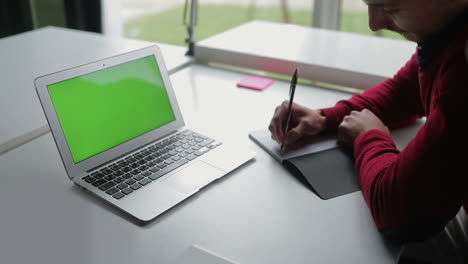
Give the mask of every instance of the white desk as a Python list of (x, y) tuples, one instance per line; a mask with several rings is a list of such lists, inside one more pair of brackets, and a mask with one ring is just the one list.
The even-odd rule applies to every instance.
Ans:
[(200, 62), (206, 63), (213, 62), (273, 72), (290, 76), (297, 66), (300, 70), (300, 77), (308, 79), (362, 89), (366, 89), (391, 77), (407, 62), (416, 50), (416, 44), (408, 41), (386, 39), (382, 38), (344, 32), (340, 32), (288, 24), (260, 21), (252, 21), (201, 41), (196, 45), (195, 56)]
[[(0, 121), (0, 154), (49, 131), (48, 126), (35, 91), (34, 79), (42, 75), (87, 63), (132, 50), (155, 44), (147, 41), (123, 39), (109, 39), (99, 34), (60, 28), (48, 27), (5, 38), (0, 39)], [(184, 56), (186, 48), (169, 45), (160, 45), (162, 50), (169, 70), (174, 72), (190, 62), (191, 58)]]
[[(221, 139), (247, 144), (257, 152), (256, 159), (216, 182), (145, 226), (138, 225), (130, 218), (73, 185), (68, 179), (50, 133), (45, 135), (0, 156), (0, 209), (2, 216), (0, 227), (0, 262), (12, 264), (23, 263), (116, 263), (169, 263), (194, 244), (241, 263), (394, 263), (399, 246), (386, 243), (376, 229), (360, 191), (326, 201), (320, 199), (265, 152), (248, 139), (247, 132), (267, 125), (275, 106), (287, 97), (289, 84), (278, 81), (264, 93), (235, 87), (235, 83), (242, 78), (241, 74), (196, 65), (192, 65), (171, 76), (182, 111), (187, 123), (207, 134)], [(296, 100), (312, 107), (324, 107), (350, 95), (298, 85)]]
[[(244, 75), (198, 65), (192, 65), (174, 73), (171, 77), (186, 123), (201, 132), (219, 139), (248, 145), (258, 153), (255, 159), (144, 226), (139, 225), (131, 218), (73, 185), (67, 177), (51, 135), (45, 134), (0, 156), (0, 209), (2, 216), (0, 223), (0, 263), (169, 263), (194, 244), (241, 263), (391, 263), (395, 261), (399, 246), (386, 243), (375, 227), (361, 193), (357, 192), (326, 201), (322, 200), (259, 147), (248, 139), (247, 132), (267, 126), (276, 106), (287, 97), (289, 83), (278, 81), (263, 93), (234, 86)], [(2, 116), (0, 143), (46, 124), (33, 85), (34, 77), (151, 44), (147, 42), (126, 40), (109, 40), (95, 34), (52, 28), (47, 28), (0, 40), (0, 56), (7, 59), (0, 62), (3, 97), (0, 98), (0, 112)], [(349, 94), (298, 85), (296, 101), (315, 108), (330, 106), (340, 99), (348, 98)], [(162, 45), (163, 52), (170, 69), (179, 69), (191, 61), (183, 55), (184, 49)], [(394, 133), (399, 147), (404, 147), (418, 125), (407, 130)]]

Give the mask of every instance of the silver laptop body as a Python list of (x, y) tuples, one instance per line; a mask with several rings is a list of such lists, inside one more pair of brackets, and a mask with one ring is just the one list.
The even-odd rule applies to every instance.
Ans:
[(75, 183), (142, 221), (149, 221), (198, 191), (205, 186), (253, 158), (255, 154), (251, 150), (215, 140), (186, 129), (160, 50), (156, 45), (37, 78), (35, 84), (38, 95), (69, 178)]

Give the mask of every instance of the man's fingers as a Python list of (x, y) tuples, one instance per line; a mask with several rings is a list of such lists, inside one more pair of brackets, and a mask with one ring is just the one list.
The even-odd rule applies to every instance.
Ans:
[(306, 131), (306, 126), (304, 122), (299, 122), (297, 126), (291, 129), (287, 133), (285, 136), (284, 140), (286, 144), (292, 144), (296, 142), (297, 140), (303, 136), (305, 129)]
[(273, 124), (271, 122), (268, 128), (271, 134), (271, 138), (276, 141), (278, 142), (278, 138), (277, 137), (275, 128)]
[(288, 101), (284, 101), (282, 104), (275, 109), (275, 112), (269, 126), (269, 129), (271, 133), (273, 139), (279, 143), (282, 143), (284, 135), (283, 130), (283, 125), (285, 118), (287, 106)]

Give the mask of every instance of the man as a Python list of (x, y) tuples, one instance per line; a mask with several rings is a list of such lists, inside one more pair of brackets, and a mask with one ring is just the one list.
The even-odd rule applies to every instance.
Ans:
[[(273, 139), (289, 148), (301, 147), (311, 137), (320, 133), (337, 133), (339, 142), (345, 146), (353, 148), (357, 173), (363, 195), (370, 209), (378, 229), (390, 239), (403, 242), (426, 240), (440, 233), (451, 219), (459, 213), (465, 214), (462, 208), (468, 209), (468, 127), (467, 123), (468, 117), (468, 65), (465, 59), (465, 46), (468, 36), (468, 0), (363, 0), (368, 6), (370, 28), (374, 31), (384, 29), (396, 31), (409, 40), (418, 42), (418, 49), (404, 67), (392, 78), (330, 108), (314, 110), (295, 104), (292, 108), (292, 120), (289, 131), (283, 132), (288, 101), (277, 107), (269, 127)], [(398, 151), (389, 133), (389, 129), (404, 126), (422, 117), (426, 117), (426, 121), (412, 141), (402, 151)]]

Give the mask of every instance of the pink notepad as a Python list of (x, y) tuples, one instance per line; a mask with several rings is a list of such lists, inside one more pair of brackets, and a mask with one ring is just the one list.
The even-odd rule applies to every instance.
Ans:
[(257, 90), (263, 91), (271, 85), (273, 84), (274, 80), (270, 78), (256, 76), (252, 75), (248, 75), (243, 79), (239, 82), (237, 84), (238, 87), (242, 87)]

